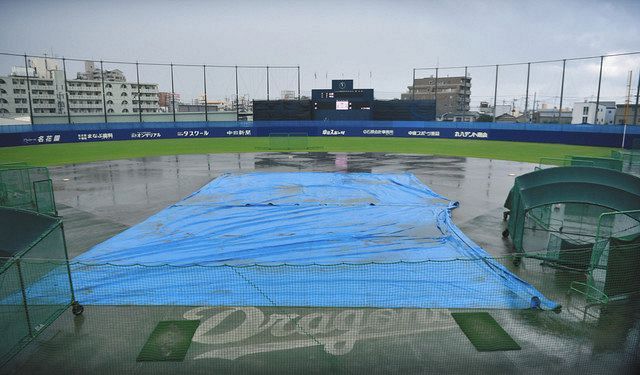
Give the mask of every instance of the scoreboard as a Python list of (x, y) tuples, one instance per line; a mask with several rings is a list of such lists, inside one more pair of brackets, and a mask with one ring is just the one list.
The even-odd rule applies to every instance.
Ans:
[(372, 117), (371, 113), (374, 96), (374, 89), (353, 89), (353, 80), (332, 80), (332, 89), (316, 89), (312, 90), (313, 120), (370, 120)]

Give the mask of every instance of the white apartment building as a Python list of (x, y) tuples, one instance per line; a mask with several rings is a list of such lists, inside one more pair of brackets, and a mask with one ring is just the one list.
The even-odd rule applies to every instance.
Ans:
[(571, 124), (587, 124), (610, 125), (614, 124), (616, 110), (616, 106), (615, 102), (606, 101), (598, 103), (598, 109), (596, 114), (596, 102), (590, 101), (591, 102), (584, 101), (586, 102), (580, 102), (574, 103), (572, 114)]
[[(127, 82), (121, 71), (117, 70), (104, 72), (104, 90), (99, 68), (97, 74), (100, 78), (95, 80), (96, 70), (91, 63), (85, 64), (85, 72), (79, 73), (77, 79), (67, 80), (65, 88), (64, 73), (53, 60), (35, 58), (30, 61), (28, 71), (28, 83), (25, 68), (14, 67), (10, 76), (0, 76), (0, 116), (28, 116), (30, 104), (33, 111), (34, 116), (41, 115), (67, 115), (67, 94), (70, 114), (103, 114), (106, 106), (106, 114), (117, 114), (159, 112), (158, 91), (158, 85), (151, 83), (133, 83)], [(31, 104), (29, 98), (27, 90), (31, 90)]]

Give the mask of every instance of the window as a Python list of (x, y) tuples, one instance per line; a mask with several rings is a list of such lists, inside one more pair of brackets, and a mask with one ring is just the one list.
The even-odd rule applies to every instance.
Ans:
[(128, 101), (124, 100), (123, 100), (121, 104), (123, 105), (127, 105), (128, 103)]
[(2, 79), (0, 79), (0, 84), (5, 84), (6, 82)]
[(125, 108), (125, 109), (122, 110), (122, 113), (128, 113), (129, 111), (129, 110)]
[(122, 84), (121, 87), (121, 88), (126, 89), (127, 88), (126, 84)]
[(128, 96), (126, 92), (124, 92), (120, 94), (122, 95), (120, 96), (124, 97)]
[(0, 103), (8, 103), (6, 99), (2, 98), (0, 98)]
[(110, 84), (106, 84), (105, 87), (108, 88), (112, 88), (112, 85)]
[(582, 124), (587, 124), (588, 119), (587, 116), (583, 116), (582, 119)]
[(107, 103), (107, 104), (112, 105), (113, 103), (113, 101), (112, 100), (108, 100)]
[(108, 92), (107, 91), (106, 96), (112, 96), (114, 95), (110, 92)]
[(583, 116), (589, 115), (588, 114), (588, 112), (589, 108), (585, 106), (584, 108), (583, 106), (583, 110), (582, 112)]
[(2, 89), (0, 89), (0, 93), (5, 94), (7, 93), (6, 90)]
[(107, 113), (114, 113), (114, 110), (110, 108), (110, 109), (107, 110)]

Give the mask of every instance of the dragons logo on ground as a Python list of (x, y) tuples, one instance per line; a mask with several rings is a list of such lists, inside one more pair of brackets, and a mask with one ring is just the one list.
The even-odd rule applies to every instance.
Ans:
[[(266, 313), (255, 307), (220, 308), (216, 307), (198, 307), (186, 312), (183, 317), (190, 320), (201, 320), (201, 324), (193, 337), (193, 342), (205, 345), (206, 351), (196, 355), (195, 359), (217, 358), (232, 360), (253, 354), (317, 346), (323, 346), (326, 352), (335, 355), (343, 355), (349, 353), (358, 341), (379, 338), (403, 336), (455, 328), (455, 323), (451, 318), (448, 310), (404, 309), (323, 309), (303, 315), (298, 313)], [(232, 314), (240, 314), (244, 317), (237, 316), (233, 320)], [(230, 321), (234, 322), (227, 328)]]

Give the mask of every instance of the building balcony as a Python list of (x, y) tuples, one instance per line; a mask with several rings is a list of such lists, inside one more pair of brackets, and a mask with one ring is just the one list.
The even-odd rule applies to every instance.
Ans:
[(36, 84), (32, 82), (31, 81), (29, 85), (31, 89), (44, 90), (52, 90), (54, 89), (54, 85), (53, 84), (49, 85)]
[(35, 103), (31, 106), (35, 109), (42, 108), (53, 109), (57, 108), (57, 105), (54, 103)]
[(56, 95), (54, 94), (31, 94), (31, 98), (34, 99), (56, 99)]
[(103, 108), (103, 105), (101, 104), (97, 104), (77, 103), (70, 103), (69, 106), (69, 108), (73, 109), (92, 108)]
[(102, 92), (102, 88), (100, 87), (68, 87), (67, 90), (69, 92)]
[(154, 108), (158, 108), (160, 107), (156, 104), (148, 103), (141, 103), (140, 105), (136, 104), (133, 104), (132, 107), (135, 108), (136, 108), (140, 107), (144, 109)]
[(69, 94), (69, 100), (102, 100), (102, 95), (85, 95), (87, 94), (79, 95), (75, 95), (71, 94), (70, 96)]

